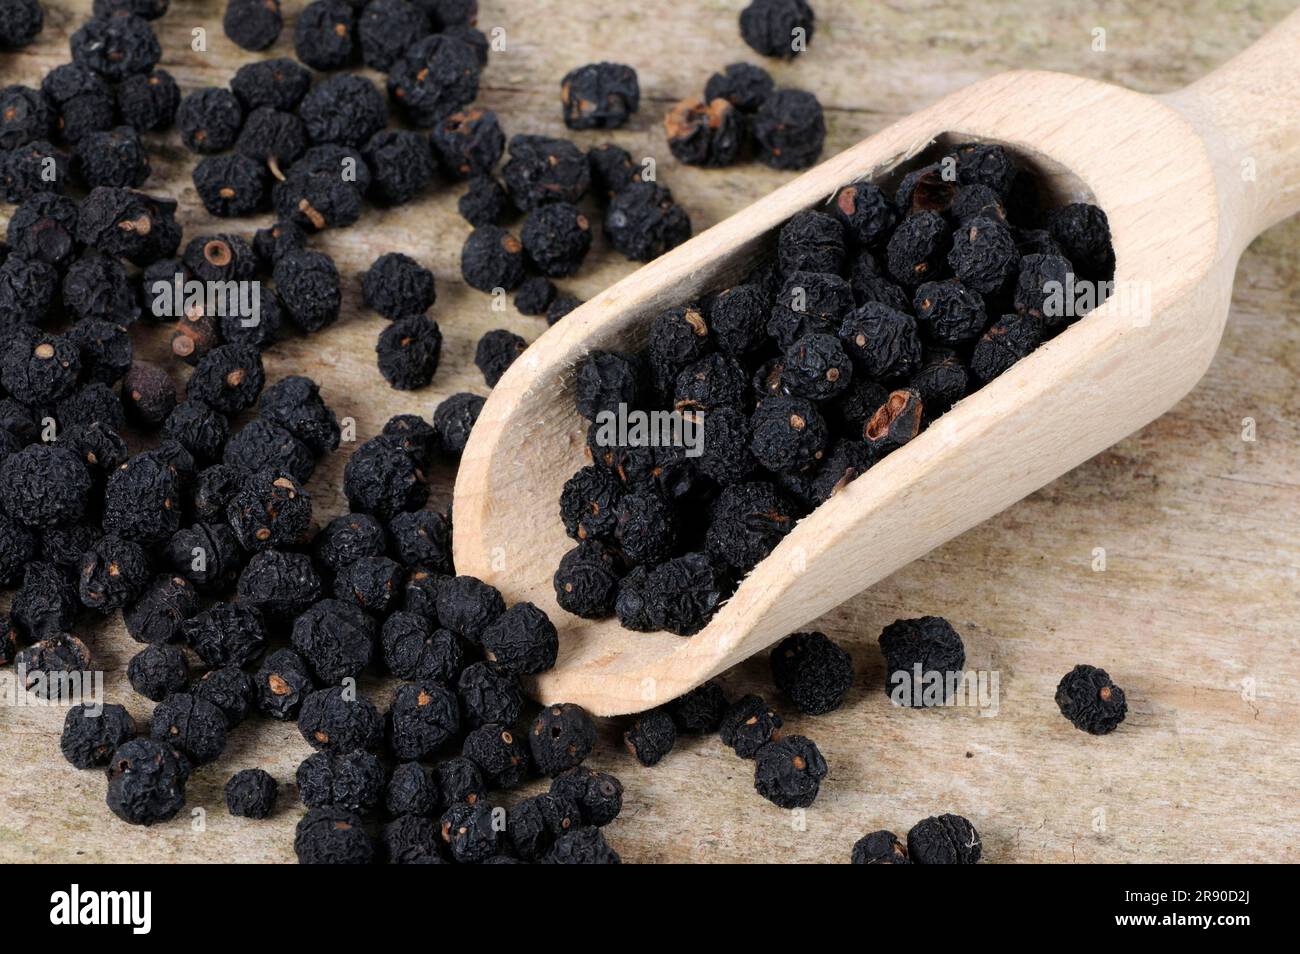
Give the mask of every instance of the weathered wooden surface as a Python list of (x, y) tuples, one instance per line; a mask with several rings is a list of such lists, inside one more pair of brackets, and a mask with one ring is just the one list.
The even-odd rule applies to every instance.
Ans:
[[(687, 740), (659, 767), (644, 770), (615, 744), (619, 727), (610, 722), (593, 763), (616, 772), (626, 784), (625, 810), (607, 834), (628, 861), (842, 861), (858, 834), (883, 826), (902, 832), (925, 814), (956, 810), (975, 821), (989, 861), (1295, 861), (1300, 833), (1296, 640), (1299, 401), (1293, 379), (1300, 364), (1300, 221), (1263, 235), (1243, 258), (1223, 348), (1203, 383), (1170, 414), (979, 528), (953, 541), (824, 617), (819, 626), (852, 650), (859, 679), (843, 708), (825, 717), (788, 716), (787, 727), (817, 739), (832, 769), (816, 804), (799, 820), (752, 793), (752, 768), (712, 739)], [(913, 3), (882, 5), (816, 0), (818, 28), (806, 58), (772, 67), (780, 83), (814, 89), (828, 108), (828, 154), (972, 79), (1017, 66), (1049, 67), (1159, 92), (1194, 79), (1248, 44), (1293, 8), (1290, 2), (1151, 4)], [(286, 342), (269, 355), (270, 378), (298, 371), (317, 377), (332, 405), (368, 437), (394, 412), (428, 411), (447, 393), (484, 387), (471, 359), (475, 341), (489, 327), (509, 327), (532, 340), (545, 324), (492, 305), (458, 280), (459, 247), (469, 228), (455, 214), (456, 187), (442, 186), (411, 207), (367, 214), (357, 226), (324, 237), (348, 281), (344, 322), (318, 336)], [(660, 0), (602, 8), (567, 0), (521, 3), (481, 0), (480, 27), (505, 26), (508, 44), (485, 72), (482, 103), (498, 111), (507, 130), (562, 133), (554, 89), (567, 68), (600, 57), (636, 65), (644, 93), (641, 115), (612, 138), (638, 155), (650, 155), (700, 230), (735, 211), (788, 177), (753, 165), (713, 172), (678, 167), (664, 148), (659, 119), (668, 102), (698, 90), (711, 70), (749, 55), (734, 27), (739, 0), (681, 4)], [(291, 860), (294, 791), (286, 787), (280, 812), (266, 823), (231, 819), (221, 802), (221, 785), (237, 769), (259, 764), (287, 783), (308, 749), (293, 726), (254, 720), (236, 730), (221, 761), (196, 773), (189, 803), (207, 813), (202, 826), (179, 820), (147, 831), (120, 824), (103, 808), (103, 780), (68, 767), (56, 750), (62, 710), (0, 707), (0, 860)], [(373, 344), (383, 321), (360, 308), (357, 276), (375, 255), (400, 248), (425, 261), (437, 273), (445, 355), (435, 385), (414, 395), (388, 390), (374, 367)], [(1001, 692), (996, 714), (965, 709), (907, 713), (888, 705), (875, 637), (893, 618), (927, 613), (949, 616), (966, 640), (969, 668), (997, 670)], [(225, 80), (246, 56), (220, 34), (220, 3), (179, 0), (159, 25), (165, 61), (185, 89)], [(1058, 716), (1051, 695), (1061, 674), (1080, 660), (1104, 666), (1129, 693), (1130, 719), (1108, 739), (1084, 736)], [(47, 3), (47, 29), (32, 49), (0, 56), (2, 81), (36, 83), (44, 69), (67, 58), (66, 40), (90, 2)], [(186, 236), (209, 230), (189, 182), (190, 159), (172, 134), (160, 139), (148, 190), (174, 194), (186, 205)], [(116, 623), (91, 629), (91, 645), (108, 676), (108, 694), (144, 721), (151, 706), (130, 693), (123, 673), (135, 646)], [(599, 243), (570, 289), (585, 298), (631, 270)], [(322, 464), (310, 485), (322, 518), (340, 511), (341, 452)], [(771, 692), (765, 659), (756, 657), (724, 677), (729, 692)], [(143, 354), (161, 354), (162, 335), (140, 328), (136, 343)], [(189, 50), (190, 30), (208, 27), (209, 53)], [(437, 497), (449, 496), (452, 473), (435, 473)], [(1095, 28), (1106, 29), (1106, 52), (1092, 50)], [(1256, 421), (1256, 440), (1242, 440), (1245, 418)], [(1105, 548), (1105, 571), (1094, 570), (1096, 548)], [(366, 685), (382, 705), (389, 686)], [(288, 29), (271, 54), (289, 51)], [(574, 134), (584, 146), (603, 137)]]

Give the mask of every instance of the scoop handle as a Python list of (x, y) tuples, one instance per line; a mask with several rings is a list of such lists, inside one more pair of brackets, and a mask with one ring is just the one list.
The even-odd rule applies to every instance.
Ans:
[(1257, 42), (1202, 79), (1165, 98), (1198, 126), (1214, 156), (1225, 196), (1235, 201), (1241, 248), (1266, 229), (1300, 211), (1300, 9), (1296, 10)]

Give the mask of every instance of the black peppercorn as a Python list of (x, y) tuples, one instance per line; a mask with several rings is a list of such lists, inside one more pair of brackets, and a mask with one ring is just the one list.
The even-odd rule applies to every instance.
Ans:
[(553, 578), (553, 584), (558, 605), (568, 612), (584, 618), (595, 619), (606, 617), (613, 611), (618, 589), (619, 574), (614, 553), (596, 540), (584, 540), (562, 557)]
[(916, 824), (909, 832), (907, 838), (907, 854), (913, 864), (973, 864), (979, 862), (982, 852), (982, 846), (978, 833), (967, 819), (959, 815), (945, 814), (927, 818)]
[(737, 161), (746, 143), (747, 128), (739, 110), (729, 100), (720, 97), (706, 100), (687, 97), (674, 105), (664, 117), (664, 127), (670, 150), (675, 158), (687, 164), (711, 167), (728, 166)]
[(529, 260), (538, 271), (548, 277), (566, 277), (577, 272), (591, 245), (592, 235), (588, 218), (578, 207), (566, 202), (554, 202), (534, 208), (526, 217), (521, 232), (522, 245)]
[(676, 729), (672, 718), (665, 709), (655, 709), (641, 715), (625, 732), (623, 737), (625, 746), (628, 750), (642, 765), (653, 766), (663, 759), (672, 749), (676, 741)]
[(387, 86), (389, 95), (414, 125), (428, 129), (471, 102), (478, 96), (480, 65), (474, 47), (453, 35), (435, 34), (416, 40), (394, 64), (388, 75)]
[(395, 816), (409, 815), (426, 816), (432, 815), (438, 805), (439, 795), (436, 782), (425, 767), (417, 762), (412, 761), (401, 763), (394, 767), (385, 789), (385, 806), (389, 814)]
[(396, 319), (380, 333), (375, 349), (380, 372), (389, 385), (398, 390), (412, 390), (427, 386), (435, 375), (441, 354), (442, 336), (438, 324), (422, 314)]
[(1124, 691), (1113, 683), (1105, 670), (1082, 664), (1076, 666), (1062, 678), (1057, 688), (1055, 698), (1061, 713), (1077, 728), (1095, 735), (1109, 734), (1123, 721), (1127, 713), (1127, 705)]
[(151, 736), (156, 740), (174, 747), (185, 755), (193, 765), (201, 765), (216, 759), (225, 748), (227, 728), (224, 714), (213, 704), (187, 693), (177, 692), (168, 696), (155, 707), (151, 721)]
[(805, 50), (807, 42), (811, 40), (814, 26), (814, 14), (806, 0), (753, 0), (740, 14), (740, 30), (742, 38), (754, 51), (767, 56), (789, 58)]
[(259, 710), (276, 719), (283, 721), (294, 719), (305, 695), (313, 690), (311, 677), (301, 657), (291, 649), (280, 649), (269, 654), (254, 677), (257, 694), (256, 702)]
[(548, 793), (543, 793), (519, 801), (508, 811), (506, 832), (513, 847), (523, 860), (530, 862), (538, 862), (549, 852), (557, 838), (581, 826), (581, 816), (577, 805), (572, 800)]
[(370, 752), (354, 750), (349, 752), (316, 752), (300, 764), (295, 776), (301, 800), (308, 809), (331, 807), (354, 812), (368, 812), (377, 806), (382, 799), (385, 780), (384, 769), (377, 757)]
[(373, 858), (374, 846), (363, 826), (362, 819), (351, 811), (335, 806), (326, 806), (310, 810), (297, 825), (293, 847), (300, 864), (369, 864)]
[(474, 107), (453, 113), (434, 126), (430, 134), (430, 145), (441, 169), (447, 174), (459, 179), (475, 179), (489, 176), (503, 153), (505, 140), (496, 114), (490, 110)]
[(461, 803), (450, 806), (440, 820), (440, 832), (442, 841), (447, 845), (454, 859), (461, 863), (484, 862), (497, 852), (498, 830), (494, 816), (494, 808), (483, 801), (472, 804)]
[(544, 707), (534, 721), (529, 732), (529, 746), (534, 763), (543, 774), (554, 777), (581, 764), (594, 748), (596, 739), (595, 724), (585, 710), (575, 704), (565, 703)]
[(160, 702), (170, 694), (182, 691), (188, 682), (189, 672), (185, 654), (178, 647), (159, 643), (147, 647), (132, 658), (128, 666), (128, 678), (134, 691), (155, 702)]
[(621, 860), (617, 852), (608, 845), (600, 828), (576, 828), (557, 838), (555, 844), (542, 860), (542, 864), (620, 864)]
[(965, 662), (965, 650), (960, 637), (948, 621), (940, 617), (928, 616), (915, 619), (898, 620), (883, 629), (878, 640), (886, 662), (886, 691), (897, 704), (916, 707), (939, 705), (948, 699), (954, 680), (962, 675)]
[(755, 789), (765, 798), (782, 808), (788, 809), (809, 807), (816, 799), (821, 781), (828, 772), (827, 765), (815, 743), (800, 734), (782, 737), (761, 747), (755, 754)]
[(476, 662), (465, 667), (458, 677), (457, 690), (466, 722), (471, 725), (497, 724), (510, 725), (518, 719), (523, 707), (523, 695), (516, 675), (488, 662)]
[(622, 810), (623, 784), (613, 775), (578, 766), (563, 772), (554, 778), (550, 787), (551, 794), (569, 799), (578, 806), (584, 825), (602, 827), (613, 821)]
[(370, 661), (377, 630), (376, 622), (358, 606), (336, 599), (324, 599), (305, 609), (292, 624), (292, 645), (317, 681), (326, 685), (337, 685), (345, 679), (357, 677)]
[(196, 191), (208, 212), (219, 217), (238, 217), (248, 215), (260, 210), (266, 202), (270, 176), (266, 164), (240, 152), (206, 157), (196, 164), (192, 176)]
[(78, 704), (71, 707), (66, 714), (60, 742), (60, 750), (69, 763), (80, 769), (105, 766), (118, 748), (136, 735), (136, 726), (124, 706), (113, 704), (94, 706)]
[(615, 250), (634, 261), (649, 261), (687, 240), (691, 234), (691, 221), (686, 211), (676, 204), (670, 191), (653, 182), (638, 181), (629, 185), (612, 198), (604, 222), (605, 235)]
[(363, 7), (356, 22), (356, 32), (362, 60), (370, 68), (382, 71), (388, 71), (412, 43), (430, 32), (429, 16), (422, 5), (406, 0), (374, 0)]
[(131, 824), (149, 825), (168, 820), (175, 816), (185, 804), (185, 787), (190, 771), (189, 762), (170, 745), (151, 738), (142, 737), (126, 741), (114, 751), (107, 768), (107, 803), (110, 810), (121, 819)]
[(536, 135), (516, 135), (510, 139), (508, 146), (510, 157), (502, 170), (511, 201), (519, 211), (526, 212), (540, 205), (554, 201), (578, 202), (590, 187), (591, 177), (586, 157), (572, 142)]
[(760, 696), (749, 694), (739, 699), (727, 709), (722, 718), (718, 731), (723, 742), (730, 747), (742, 758), (753, 758), (763, 746), (780, 737), (783, 720)]
[(223, 792), (228, 811), (231, 815), (256, 819), (267, 819), (274, 811), (277, 793), (277, 785), (274, 778), (264, 770), (257, 768), (250, 768), (237, 772), (227, 781)]
[(156, 131), (170, 127), (175, 120), (181, 100), (181, 95), (178, 84), (168, 71), (157, 69), (150, 72), (131, 74), (116, 86), (116, 105), (124, 122), (139, 131)]
[(523, 281), (525, 274), (525, 264), (523, 246), (520, 240), (502, 227), (490, 225), (476, 228), (466, 240), (461, 256), (461, 272), (466, 283), (480, 291), (491, 292), (498, 287), (508, 292), (515, 288)]
[(1034, 350), (1041, 341), (1041, 324), (1033, 315), (1027, 313), (1022, 315), (1006, 315), (992, 324), (975, 345), (970, 360), (970, 371), (980, 385), (986, 384), (1006, 371), (1018, 361)]
[(852, 662), (848, 653), (820, 632), (803, 632), (789, 636), (774, 648), (770, 656), (773, 679), (778, 690), (788, 696), (803, 713), (822, 714), (832, 711), (840, 706), (853, 678)]
[(757, 460), (764, 466), (773, 471), (788, 471), (803, 468), (817, 460), (823, 455), (827, 441), (828, 431), (824, 420), (813, 403), (802, 398), (775, 396), (762, 400), (751, 419), (752, 436), (750, 448)]
[(256, 694), (253, 678), (247, 673), (235, 666), (225, 666), (208, 672), (192, 684), (190, 691), (195, 697), (208, 701), (221, 710), (230, 729), (241, 723), (253, 706)]
[(438, 762), (434, 767), (433, 772), (439, 793), (439, 804), (448, 807), (459, 804), (476, 804), (486, 799), (487, 791), (482, 775), (478, 767), (468, 758), (457, 756)]
[(773, 168), (785, 170), (803, 169), (813, 165), (821, 155), (826, 133), (825, 122), (821, 105), (812, 93), (796, 89), (779, 89), (766, 98), (754, 116), (752, 128), (756, 158)]
[(352, 5), (345, 0), (314, 0), (302, 9), (295, 24), (294, 49), (298, 59), (315, 70), (332, 70), (345, 66), (352, 60), (354, 53), (355, 14)]
[(161, 55), (161, 48), (149, 22), (128, 12), (109, 16), (92, 16), (72, 35), (70, 43), (73, 60), (111, 81), (119, 81), (134, 73), (146, 73), (153, 69)]
[(436, 293), (433, 273), (408, 256), (400, 253), (387, 253), (376, 259), (364, 276), (362, 284), (363, 296), (367, 305), (385, 317), (394, 320), (404, 317), (423, 314), (434, 304)]
[(324, 253), (308, 250), (285, 253), (274, 266), (273, 276), (288, 317), (305, 332), (315, 332), (338, 320), (341, 300), (339, 273), (332, 259)]
[(320, 397), (318, 385), (309, 377), (293, 375), (282, 379), (266, 389), (258, 405), (261, 417), (280, 426), (304, 443), (316, 454), (324, 454), (339, 447), (340, 428), (335, 414)]
[(456, 636), (446, 629), (436, 628), (432, 622), (414, 613), (400, 611), (392, 614), (384, 622), (380, 639), (385, 663), (395, 676), (409, 680), (432, 680), (450, 684), (456, 682), (463, 664), (464, 652)]
[(588, 64), (570, 71), (561, 82), (561, 97), (565, 123), (570, 129), (617, 128), (625, 124), (629, 116), (639, 108), (640, 91), (635, 70), (627, 65), (608, 62)]
[(910, 864), (906, 847), (892, 831), (880, 830), (865, 835), (855, 843), (852, 849), (851, 860), (852, 864)]
[(498, 723), (487, 723), (470, 731), (465, 737), (462, 755), (477, 765), (489, 783), (497, 788), (511, 788), (519, 784), (525, 777), (528, 769), (528, 754), (521, 741), (509, 727)]
[(737, 571), (746, 572), (767, 556), (794, 526), (796, 515), (793, 505), (770, 484), (762, 482), (732, 484), (725, 487), (713, 505), (706, 537), (706, 549), (710, 556)]
[(390, 864), (429, 863), (435, 861), (442, 862), (438, 852), (439, 831), (433, 819), (414, 815), (403, 815), (386, 824), (380, 833), (384, 856)]
[(719, 98), (725, 99), (744, 113), (754, 113), (774, 90), (774, 81), (766, 70), (748, 63), (739, 62), (727, 65), (722, 73), (713, 73), (706, 83), (704, 99), (709, 102)]
[(366, 699), (356, 696), (354, 690), (333, 687), (316, 691), (308, 695), (303, 701), (297, 722), (302, 737), (314, 748), (321, 751), (344, 752), (378, 747), (383, 737), (383, 719), (376, 707)]
[(1090, 281), (1109, 281), (1114, 278), (1115, 258), (1107, 216), (1099, 207), (1084, 203), (1072, 203), (1053, 210), (1050, 215), (1048, 225), (1052, 238), (1059, 244), (1063, 254), (1075, 267), (1080, 277)]
[(467, 191), (459, 198), (457, 206), (459, 214), (473, 226), (479, 227), (499, 224), (506, 214), (509, 201), (505, 188), (491, 175), (478, 175), (470, 180)]

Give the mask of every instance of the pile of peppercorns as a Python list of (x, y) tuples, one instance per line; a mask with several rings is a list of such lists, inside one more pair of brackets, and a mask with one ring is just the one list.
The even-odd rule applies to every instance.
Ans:
[[(559, 606), (586, 619), (616, 615), (626, 629), (690, 635), (702, 629), (739, 582), (808, 513), (917, 434), (930, 422), (1069, 325), (1078, 316), (1047, 307), (1053, 283), (1106, 282), (1113, 276), (1114, 258), (1105, 213), (1081, 202), (1043, 210), (1034, 175), (1000, 145), (967, 143), (903, 177), (892, 197), (870, 181), (844, 187), (826, 210), (800, 211), (780, 229), (773, 258), (740, 284), (665, 310), (654, 318), (647, 348), (640, 353), (593, 351), (578, 368), (575, 384), (575, 407), (588, 422), (587, 463), (563, 486), (559, 516), (577, 545), (562, 557), (553, 581)], [(702, 428), (702, 445), (690, 453), (684, 440), (667, 446), (613, 443), (601, 418), (667, 409)]]
[[(301, 861), (617, 863), (601, 829), (621, 811), (621, 782), (583, 766), (597, 739), (591, 717), (571, 703), (527, 713), (519, 679), (554, 666), (559, 638), (545, 614), (453, 569), (450, 514), (427, 509), (429, 463), (459, 457), (484, 399), (464, 392), (441, 402), (431, 421), (400, 414), (349, 457), (343, 487), (352, 510), (318, 529), (304, 483), (340, 440), (340, 425), (312, 379), (293, 375), (267, 386), (261, 355), (292, 328), (310, 334), (339, 319), (340, 277), (332, 259), (305, 246), (311, 232), (356, 222), (364, 199), (383, 207), (413, 200), (441, 173), (470, 183), (459, 209), (475, 227), (461, 260), (465, 280), (481, 290), (515, 289), (518, 309), (556, 321), (579, 303), (550, 282), (578, 270), (592, 241), (579, 200), (594, 190), (611, 245), (631, 259), (648, 260), (690, 236), (689, 217), (613, 143), (584, 152), (565, 140), (516, 135), (499, 183), (492, 172), (507, 147), (495, 114), (471, 106), (488, 49), (471, 0), (318, 0), (301, 11), (293, 40), (299, 60), (320, 71), (361, 63), (387, 73), (389, 94), (409, 122), (431, 133), (388, 129), (388, 105), (367, 78), (345, 72), (319, 81), (291, 58), (241, 66), (229, 84), (180, 95), (148, 21), (166, 13), (168, 0), (96, 0), (95, 13), (72, 37), (73, 62), (50, 71), (39, 89), (0, 89), (0, 186), (14, 210), (0, 257), (0, 524), (0, 586), (18, 586), (0, 638), (0, 662), (20, 664), (30, 691), (51, 696), (57, 676), (89, 669), (92, 653), (76, 633), (86, 613), (122, 613), (128, 634), (144, 646), (127, 665), (132, 690), (157, 703), (144, 736), (121, 705), (68, 710), (60, 749), (77, 768), (106, 767), (110, 810), (134, 825), (168, 821), (183, 808), (189, 774), (223, 755), (229, 735), (252, 713), (294, 722), (314, 750), (295, 778), (306, 809), (294, 845)], [(592, 417), (614, 395), (653, 394), (710, 417), (709, 452), (697, 468), (626, 452), (595, 455), (620, 483), (566, 487), (565, 522), (583, 544), (565, 559), (561, 604), (585, 606), (594, 591), (616, 587), (619, 618), (684, 633), (704, 625), (731, 577), (759, 560), (825, 484), (749, 449), (723, 358), (763, 363), (758, 398), (801, 397), (828, 408), (860, 361), (884, 360), (867, 345), (842, 342), (849, 359), (828, 362), (814, 333), (843, 314), (802, 314), (779, 284), (795, 274), (849, 272), (850, 304), (883, 303), (908, 313), (888, 232), (894, 207), (860, 186), (840, 193), (839, 256), (830, 229), (810, 212), (783, 230), (778, 264), (704, 305), (662, 315), (644, 367), (623, 356), (595, 355), (580, 377), (579, 408)], [(1012, 209), (1015, 196), (986, 182), (1006, 163), (995, 147), (961, 147), (956, 186), (943, 186), (930, 168), (908, 176), (895, 199), (905, 222), (927, 210), (969, 237), (954, 280), (984, 292), (982, 277), (1006, 266), (1000, 235), (978, 241), (974, 222), (1011, 223), (1019, 249), (1106, 265), (1105, 216), (1080, 206), (1035, 234)], [(811, 805), (829, 769), (811, 739), (782, 735), (783, 718), (757, 694), (731, 701), (711, 682), (631, 723), (624, 742), (645, 766), (661, 761), (681, 734), (717, 733), (740, 757), (755, 760), (755, 790), (784, 809)], [(809, 165), (822, 150), (821, 108), (809, 94), (775, 90), (765, 70), (737, 63), (709, 79), (701, 125), (671, 142), (679, 160), (725, 165), (752, 140), (758, 158), (780, 169)], [(387, 253), (362, 278), (365, 303), (390, 321), (377, 345), (380, 372), (394, 388), (420, 388), (431, 381), (441, 353), (434, 275), (406, 254)], [(133, 359), (130, 325), (153, 318), (160, 287), (183, 281), (240, 282), (271, 276), (256, 323), (188, 304), (170, 328), (172, 354), (193, 367), (182, 396), (167, 369)], [(174, 201), (133, 191), (151, 175), (143, 134), (173, 124), (200, 159), (193, 180), (209, 213), (232, 217), (273, 207), (279, 220), (252, 236), (207, 233), (183, 243)], [(775, 687), (806, 715), (837, 709), (854, 679), (849, 655), (820, 632), (792, 634), (770, 654)], [(621, 64), (593, 63), (570, 72), (560, 86), (565, 122), (573, 129), (618, 128), (639, 106), (636, 72)], [(891, 832), (873, 832), (854, 847), (854, 862), (976, 862), (980, 841), (966, 819), (945, 814), (916, 825), (905, 850)], [(965, 649), (943, 619), (897, 621), (880, 635), (890, 671), (960, 671)], [(1092, 733), (1111, 732), (1125, 716), (1124, 694), (1103, 671), (1080, 665), (1061, 681), (1056, 700), (1070, 721)], [(788, 57), (791, 31), (812, 37), (812, 12), (802, 0), (757, 0), (741, 14), (742, 36), (760, 53)], [(948, 345), (975, 369), (970, 341), (940, 329), (971, 320), (962, 301), (915, 306), (924, 368), (944, 364), (931, 388), (952, 390)], [(283, 25), (276, 0), (230, 0), (225, 32), (246, 50), (272, 46)], [(280, 785), (263, 769), (237, 770), (224, 788), (231, 814), (264, 819), (274, 812)], [(0, 0), (0, 49), (28, 44), (43, 23), (35, 0)], [(474, 360), (492, 387), (527, 343), (499, 329), (480, 340)], [(354, 692), (356, 677), (377, 669), (401, 680), (386, 714)], [(552, 778), (549, 791), (495, 810), (488, 798), (535, 775)], [(902, 229), (911, 265), (930, 267), (934, 231)], [(821, 460), (800, 437), (771, 433), (772, 453)], [(714, 512), (699, 542), (677, 531), (690, 506)], [(126, 428), (160, 437), (154, 448), (130, 456)], [(846, 450), (833, 489), (868, 465)], [(751, 452), (776, 478), (760, 488), (745, 460)], [(525, 216), (519, 241), (500, 226), (511, 209)], [(889, 252), (887, 266), (867, 268), (873, 250)], [(73, 319), (58, 335), (37, 327)], [(879, 387), (905, 383), (882, 372)]]

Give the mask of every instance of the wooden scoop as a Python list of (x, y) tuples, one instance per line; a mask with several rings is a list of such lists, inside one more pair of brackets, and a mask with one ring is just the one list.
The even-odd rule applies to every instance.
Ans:
[[(609, 288), (550, 329), (507, 371), (483, 408), (460, 465), (454, 500), (456, 567), (499, 586), (508, 601), (531, 600), (548, 612), (561, 633), (559, 664), (532, 686), (542, 702), (574, 701), (596, 714), (628, 714), (666, 702), (763, 649), (923, 554), (995, 514), (1158, 417), (1194, 386), (1213, 358), (1226, 320), (1235, 269), (1242, 250), (1258, 233), (1300, 210), (1300, 11), (1256, 44), (1203, 80), (1175, 93), (1152, 97), (1088, 79), (1047, 72), (1012, 72), (976, 83), (834, 157)], [(614, 619), (583, 621), (558, 609), (551, 579), (561, 555), (572, 546), (559, 520), (558, 499), (564, 481), (584, 463), (586, 423), (573, 408), (574, 369), (591, 349), (639, 349), (655, 313), (740, 280), (772, 246), (771, 232), (799, 210), (825, 207), (839, 188), (858, 179), (886, 180), (901, 161), (972, 138), (1009, 145), (1042, 175), (1053, 202), (1092, 200), (1108, 213), (1117, 261), (1116, 283), (1139, 294), (1116, 296), (973, 395), (806, 517), (748, 576), (705, 629), (692, 637), (627, 631)]]

